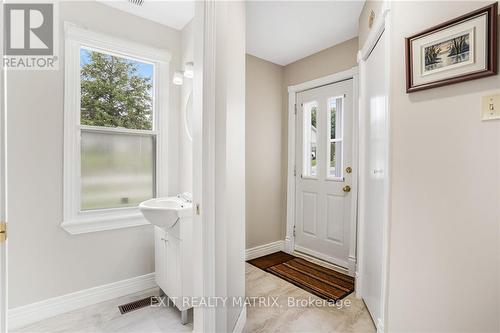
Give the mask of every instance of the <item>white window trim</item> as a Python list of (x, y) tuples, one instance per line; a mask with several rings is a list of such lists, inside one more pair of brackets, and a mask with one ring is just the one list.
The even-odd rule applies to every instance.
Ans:
[(63, 220), (61, 227), (71, 234), (77, 234), (139, 226), (149, 224), (142, 215), (137, 207), (109, 209), (86, 211), (80, 211), (80, 128), (80, 47), (87, 47), (122, 56), (146, 61), (155, 65), (154, 82), (154, 110), (155, 110), (153, 131), (147, 133), (157, 132), (156, 147), (156, 196), (164, 196), (168, 194), (167, 185), (168, 127), (169, 79), (169, 64), (171, 57), (169, 51), (153, 48), (91, 31), (65, 21), (65, 90), (64, 113), (64, 137)]

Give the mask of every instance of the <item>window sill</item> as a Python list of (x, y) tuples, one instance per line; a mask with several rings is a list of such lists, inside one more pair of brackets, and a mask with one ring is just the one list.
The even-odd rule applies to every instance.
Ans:
[(102, 231), (119, 229), (142, 226), (147, 225), (151, 225), (143, 216), (137, 208), (133, 209), (128, 209), (123, 211), (103, 212), (95, 212), (84, 214), (80, 214), (71, 219), (64, 221), (61, 225), (62, 228), (72, 235), (74, 235)]

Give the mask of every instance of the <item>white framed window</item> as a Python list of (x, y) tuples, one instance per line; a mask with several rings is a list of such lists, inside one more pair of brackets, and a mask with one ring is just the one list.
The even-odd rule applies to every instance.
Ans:
[(344, 96), (330, 97), (327, 102), (327, 132), (328, 136), (327, 151), (327, 170), (326, 179), (342, 181), (344, 180), (343, 169), (343, 114)]
[(317, 101), (310, 101), (312, 102), (303, 103), (303, 170), (302, 177), (315, 179), (317, 176), (317, 171), (318, 167), (317, 163), (318, 139), (318, 113), (319, 113)]
[(94, 32), (65, 22), (65, 85), (64, 130), (64, 207), (62, 227), (70, 233), (75, 234), (143, 225), (148, 224), (137, 207), (141, 201), (167, 194), (167, 146), (169, 71), (170, 55), (168, 51), (156, 49)]

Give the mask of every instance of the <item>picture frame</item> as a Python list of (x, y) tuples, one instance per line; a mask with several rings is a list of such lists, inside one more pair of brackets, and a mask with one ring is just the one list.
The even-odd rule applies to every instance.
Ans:
[(406, 92), (409, 93), (491, 76), (498, 74), (498, 51), (497, 47), (498, 41), (498, 1), (492, 4), (438, 25), (406, 38)]

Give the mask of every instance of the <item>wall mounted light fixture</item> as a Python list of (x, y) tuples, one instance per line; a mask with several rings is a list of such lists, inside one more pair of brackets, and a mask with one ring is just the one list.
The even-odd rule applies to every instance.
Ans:
[(184, 81), (183, 78), (184, 77), (191, 79), (194, 77), (194, 63), (192, 62), (187, 62), (184, 67), (184, 71), (176, 71), (174, 74), (173, 79), (173, 83), (176, 85), (182, 85)]
[(173, 80), (173, 84), (178, 85), (182, 85), (183, 83), (183, 73), (179, 71), (177, 71), (174, 73)]
[(194, 76), (194, 63), (192, 62), (187, 62), (184, 67), (184, 73), (183, 73), (186, 78), (193, 78)]

